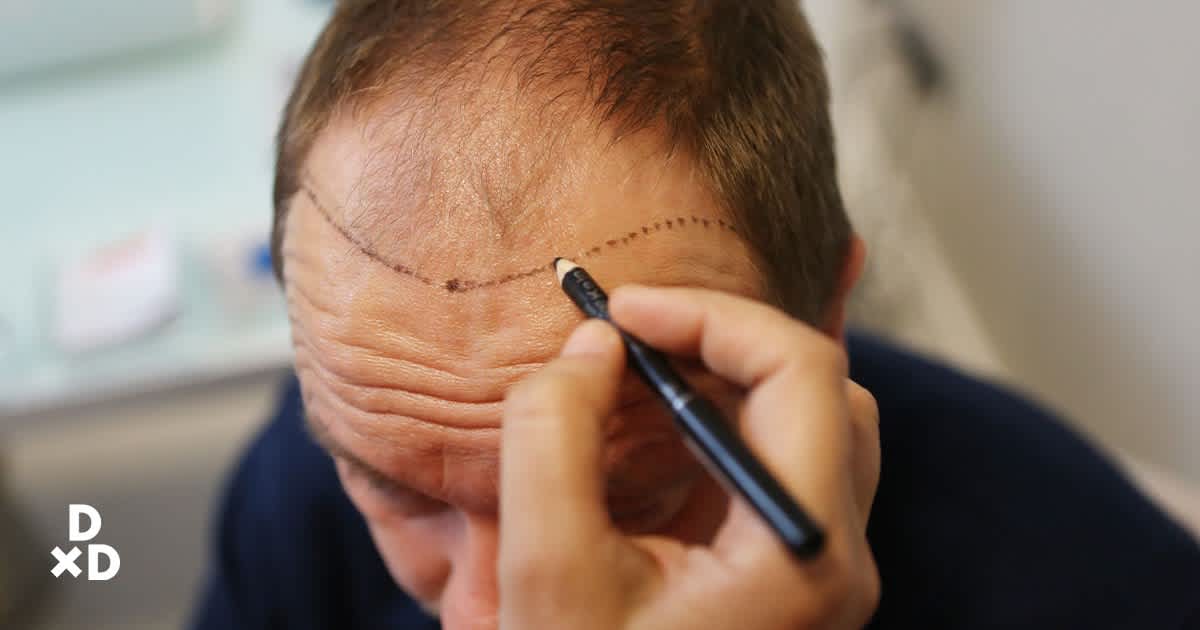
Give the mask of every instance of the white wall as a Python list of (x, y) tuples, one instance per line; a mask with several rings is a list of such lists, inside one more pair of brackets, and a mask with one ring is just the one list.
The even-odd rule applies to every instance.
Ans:
[(921, 121), (913, 163), (936, 230), (994, 346), (1016, 380), (1062, 411), (1105, 444), (1200, 482), (1200, 190), (1200, 3), (1189, 1), (1126, 2), (1085, 0), (917, 0), (912, 3), (948, 59), (952, 83), (942, 102)]
[(907, 67), (895, 48), (888, 45), (892, 16), (875, 2), (848, 3), (843, 0), (805, 0), (804, 6), (825, 51), (833, 92), (832, 114), (836, 130), (841, 189), (857, 232), (868, 242), (867, 270), (853, 295), (850, 312), (852, 325), (878, 333), (927, 355), (932, 355), (979, 374), (1003, 378), (1008, 373), (983, 330), (980, 321), (932, 227), (925, 205), (910, 171), (906, 147), (914, 120), (925, 114), (922, 103), (916, 97)]

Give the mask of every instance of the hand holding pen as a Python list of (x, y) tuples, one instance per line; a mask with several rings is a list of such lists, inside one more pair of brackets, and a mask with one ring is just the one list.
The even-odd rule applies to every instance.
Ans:
[(845, 354), (833, 340), (763, 304), (707, 290), (625, 287), (614, 292), (609, 308), (614, 323), (653, 347), (678, 356), (699, 356), (710, 371), (748, 390), (737, 425), (740, 434), (790, 496), (797, 497), (824, 533), (821, 553), (799, 560), (755, 509), (735, 498), (711, 546), (691, 547), (663, 537), (629, 537), (615, 528), (606, 514), (601, 477), (604, 420), (613, 409), (626, 357), (621, 338), (610, 324), (588, 320), (569, 339), (560, 357), (509, 392), (503, 424), (499, 585), (502, 628), (703, 628), (740, 630), (861, 627), (871, 616), (879, 596), (878, 575), (866, 538), (866, 522), (879, 478), (877, 410), (869, 394), (848, 380)]

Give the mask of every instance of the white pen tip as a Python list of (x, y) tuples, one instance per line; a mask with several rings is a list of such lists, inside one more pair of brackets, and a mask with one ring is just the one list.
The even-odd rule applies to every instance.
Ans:
[(578, 267), (578, 265), (568, 259), (559, 257), (561, 258), (556, 258), (554, 265), (556, 273), (560, 284), (565, 276), (567, 274)]

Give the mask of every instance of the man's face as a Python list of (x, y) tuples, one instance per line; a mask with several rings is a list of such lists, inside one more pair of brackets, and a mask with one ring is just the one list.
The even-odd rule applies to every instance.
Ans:
[[(403, 128), (336, 120), (321, 135), (307, 162), (306, 190), (295, 197), (285, 228), (283, 253), (298, 372), (313, 433), (332, 454), (345, 489), (366, 520), (388, 568), (401, 587), (439, 615), (448, 629), (493, 627), (497, 603), (495, 576), (501, 408), (508, 388), (552, 358), (582, 316), (558, 288), (550, 264), (555, 255), (571, 257), (610, 289), (625, 283), (701, 286), (759, 298), (764, 293), (749, 253), (683, 157), (668, 158), (649, 141), (633, 137), (609, 147), (581, 140), (550, 161), (499, 127), (466, 151), (413, 150)], [(685, 450), (666, 410), (630, 372), (609, 429), (605, 473), (613, 523), (631, 533), (661, 533), (700, 543), (712, 535), (725, 510), (725, 496)], [(686, 363), (683, 370), (698, 387), (732, 412), (740, 393)]]

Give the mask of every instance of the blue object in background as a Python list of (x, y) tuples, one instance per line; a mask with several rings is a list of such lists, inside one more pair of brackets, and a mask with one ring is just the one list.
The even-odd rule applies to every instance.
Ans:
[(270, 245), (270, 241), (259, 244), (254, 250), (250, 264), (250, 272), (257, 277), (269, 276), (273, 276), (273, 266)]
[[(296, 67), (328, 16), (329, 8), (295, 0), (240, 1), (222, 29), (205, 31), (213, 37), (185, 37), (148, 49), (138, 45), (115, 56), (43, 72), (0, 77), (0, 172), (4, 173), (5, 197), (0, 203), (0, 317), (10, 325), (14, 342), (7, 347), (0, 336), (0, 422), (7, 416), (284, 365), (291, 358), (287, 321), (282, 307), (253, 317), (229, 317), (219, 298), (220, 287), (206, 261), (208, 243), (251, 225), (269, 226), (273, 175), (273, 137)], [(73, 358), (59, 354), (45, 335), (48, 287), (59, 262), (152, 225), (163, 225), (183, 243), (182, 313), (165, 334), (92, 356)], [(53, 6), (75, 28), (120, 33), (115, 18), (128, 5), (140, 10), (138, 29), (171, 31), (166, 6), (131, 0), (110, 3), (78, 2), (72, 11), (65, 0), (17, 3), (39, 13)], [(247, 277), (266, 280), (269, 255), (255, 249), (246, 263)], [(0, 3), (0, 32), (15, 23), (8, 17), (17, 5)], [(63, 36), (46, 38), (40, 45), (60, 46), (73, 36), (64, 30)], [(16, 41), (0, 37), (1, 52)], [(16, 63), (0, 52), (0, 63)]]

